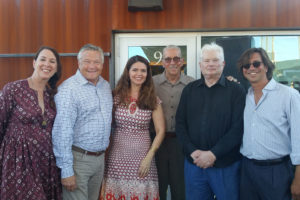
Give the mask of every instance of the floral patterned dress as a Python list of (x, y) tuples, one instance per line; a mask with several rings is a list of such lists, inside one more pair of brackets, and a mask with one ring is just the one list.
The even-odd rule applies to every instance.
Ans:
[(151, 146), (151, 141), (149, 131), (149, 126), (152, 115), (152, 110), (147, 110), (139, 109), (134, 101), (128, 106), (124, 106), (120, 105), (116, 106), (117, 98), (114, 99), (115, 113), (114, 118), (116, 127), (112, 135), (111, 147), (107, 157), (106, 165), (100, 199), (103, 200), (159, 200), (158, 180), (157, 171), (154, 158), (152, 161), (149, 173), (145, 178), (138, 178), (138, 170), (141, 162), (145, 157)]
[(0, 150), (0, 200), (61, 200), (61, 187), (59, 170), (56, 166), (55, 158), (52, 147), (51, 131), (56, 112), (49, 105), (50, 96), (45, 90), (44, 97), (45, 110), (43, 116), (40, 106), (38, 105), (37, 92), (30, 88), (27, 80), (20, 80), (6, 85), (0, 95), (0, 141), (1, 145)]

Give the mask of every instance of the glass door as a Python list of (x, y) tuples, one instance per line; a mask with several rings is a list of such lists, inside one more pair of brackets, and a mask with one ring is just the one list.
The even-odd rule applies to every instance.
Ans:
[(149, 61), (152, 68), (152, 74), (155, 75), (163, 72), (164, 70), (162, 64), (162, 51), (165, 46), (170, 45), (176, 45), (180, 47), (182, 52), (182, 56), (184, 59), (184, 63), (183, 72), (195, 78), (198, 66), (197, 61), (196, 34), (192, 33), (160, 33), (144, 34), (138, 33), (140, 34), (116, 34), (115, 39), (116, 43), (115, 52), (115, 83), (117, 82), (121, 75), (128, 59), (129, 58), (135, 55), (139, 55), (145, 57)]

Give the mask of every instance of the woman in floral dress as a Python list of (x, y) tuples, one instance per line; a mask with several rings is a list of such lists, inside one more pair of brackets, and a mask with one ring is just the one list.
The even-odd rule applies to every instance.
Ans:
[(56, 113), (54, 98), (57, 89), (56, 86), (61, 74), (61, 65), (58, 53), (53, 49), (49, 47), (41, 47), (34, 59), (33, 64), (34, 72), (28, 79), (15, 81), (5, 85), (0, 96), (0, 141), (1, 145), (0, 150), (0, 200), (61, 200), (61, 188), (59, 170), (56, 166), (55, 158), (53, 153), (51, 135), (52, 127)]
[[(111, 146), (108, 153), (101, 195), (100, 199), (111, 200), (152, 200), (159, 199), (158, 180), (154, 157), (155, 153), (159, 147), (164, 137), (165, 128), (161, 102), (155, 94), (151, 73), (151, 69), (147, 60), (140, 56), (134, 56), (128, 60), (123, 73), (114, 91), (114, 131), (112, 135)], [(152, 117), (156, 132), (156, 136), (152, 144), (148, 128)]]

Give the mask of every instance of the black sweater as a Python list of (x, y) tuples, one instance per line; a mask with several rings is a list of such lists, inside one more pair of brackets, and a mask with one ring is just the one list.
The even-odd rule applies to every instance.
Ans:
[(243, 114), (245, 103), (245, 91), (243, 87), (237, 83), (229, 81), (222, 75), (218, 82), (210, 88), (206, 86), (204, 78), (192, 82), (185, 87), (182, 93), (176, 116), (176, 134), (180, 142), (183, 146), (186, 158), (192, 163), (191, 153), (198, 149), (201, 150), (210, 150), (217, 158), (214, 167), (225, 167), (240, 159), (240, 155), (239, 151), (242, 140), (243, 130)]

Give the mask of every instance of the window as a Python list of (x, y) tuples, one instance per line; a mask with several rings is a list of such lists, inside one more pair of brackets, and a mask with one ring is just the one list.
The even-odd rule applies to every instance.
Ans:
[(116, 83), (120, 77), (129, 58), (135, 55), (140, 55), (148, 59), (152, 68), (153, 75), (163, 72), (163, 68), (161, 63), (162, 59), (162, 51), (165, 46), (170, 45), (178, 45), (181, 49), (185, 64), (183, 72), (193, 77), (196, 73), (197, 60), (195, 56), (196, 48), (196, 34), (191, 33), (171, 34), (173, 33), (163, 34), (158, 33), (156, 34), (117, 34), (115, 37), (116, 44), (115, 51), (116, 56), (115, 61), (114, 83)]
[[(152, 74), (154, 77), (154, 75), (162, 73), (164, 70), (163, 65), (162, 67), (163, 52), (163, 48), (166, 46), (132, 46), (128, 47), (129, 58), (133, 56), (138, 55), (145, 57), (149, 62), (152, 70)], [(186, 63), (187, 57), (187, 47), (184, 45), (182, 45), (178, 47), (181, 49), (182, 57), (184, 60), (184, 64), (182, 68), (184, 73), (187, 74), (187, 68), (186, 70), (187, 61)]]
[(279, 82), (294, 88), (300, 91), (300, 45), (300, 39), (299, 41), (300, 36), (280, 35), (273, 35), (269, 36), (232, 36), (228, 37), (220, 36), (211, 36), (201, 37), (201, 46), (211, 42), (215, 42), (220, 45), (224, 48), (226, 66), (224, 69), (224, 74), (233, 76), (238, 78), (242, 83), (245, 87), (249, 87), (247, 81), (243, 79), (242, 75), (236, 70), (236, 62), (243, 52), (249, 48), (254, 47), (261, 48), (265, 49), (269, 57), (275, 65), (275, 69), (273, 73), (273, 78)]
[(289, 31), (239, 31), (217, 32), (169, 33), (121, 33), (115, 35), (115, 68), (113, 67), (115, 83), (118, 80), (125, 66), (127, 59), (132, 56), (137, 54), (145, 57), (150, 61), (154, 74), (164, 71), (161, 65), (162, 51), (163, 47), (171, 44), (178, 45), (182, 50), (186, 66), (185, 73), (195, 78), (201, 78), (199, 64), (199, 53), (202, 46), (208, 43), (215, 42), (224, 48), (225, 62), (224, 74), (235, 76), (246, 88), (250, 85), (237, 70), (236, 63), (241, 54), (247, 49), (253, 47), (261, 47), (266, 50), (270, 58), (275, 64), (276, 67), (273, 74), (274, 79), (281, 83), (295, 88), (300, 91), (300, 31)]

